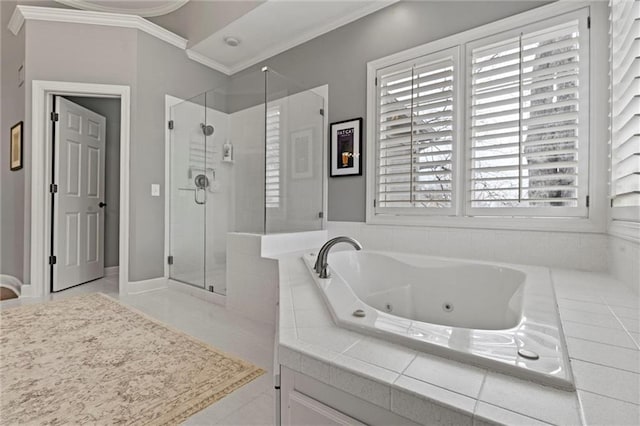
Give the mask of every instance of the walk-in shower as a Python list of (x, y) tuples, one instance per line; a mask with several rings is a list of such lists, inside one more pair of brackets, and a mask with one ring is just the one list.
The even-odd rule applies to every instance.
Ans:
[(283, 76), (268, 69), (232, 79), (228, 85), (211, 90), (173, 106), (170, 111), (170, 187), (168, 192), (170, 208), (169, 227), (169, 275), (171, 279), (222, 294), (226, 294), (226, 241), (228, 232), (243, 232), (259, 234), (322, 230), (323, 193), (324, 99), (313, 91), (300, 89)]

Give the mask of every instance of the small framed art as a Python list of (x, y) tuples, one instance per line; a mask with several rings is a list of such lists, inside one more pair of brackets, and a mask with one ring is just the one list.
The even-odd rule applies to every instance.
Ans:
[(10, 133), (10, 170), (15, 171), (21, 169), (23, 166), (23, 122), (21, 121), (12, 127)]
[(331, 136), (330, 141), (330, 177), (362, 175), (362, 160), (361, 156), (362, 148), (362, 118), (357, 118), (334, 123), (330, 124), (330, 132)]

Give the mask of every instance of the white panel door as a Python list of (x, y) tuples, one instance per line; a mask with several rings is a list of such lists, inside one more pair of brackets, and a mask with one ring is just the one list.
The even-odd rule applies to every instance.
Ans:
[(56, 262), (53, 266), (53, 291), (58, 291), (102, 277), (104, 273), (104, 226), (105, 154), (105, 118), (62, 97), (56, 97), (55, 108), (59, 115), (59, 121), (55, 123), (54, 140), (54, 181), (58, 186), (58, 192), (54, 195), (53, 210), (53, 253), (56, 257)]

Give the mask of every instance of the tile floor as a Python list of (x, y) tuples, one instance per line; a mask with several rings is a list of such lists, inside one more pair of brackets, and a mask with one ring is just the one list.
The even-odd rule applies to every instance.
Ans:
[[(52, 295), (49, 299), (60, 299), (90, 292), (102, 292), (119, 299), (124, 303), (137, 309), (165, 323), (205, 342), (223, 351), (251, 362), (267, 371), (264, 375), (196, 414), (186, 421), (186, 425), (274, 425), (275, 397), (273, 386), (273, 355), (274, 339), (273, 330), (270, 326), (249, 320), (230, 311), (221, 306), (204, 301), (176, 290), (168, 289), (121, 297), (118, 294), (118, 282), (116, 276), (112, 276), (66, 290)], [(4, 301), (0, 303), (0, 308), (42, 302), (40, 298), (29, 298)]]

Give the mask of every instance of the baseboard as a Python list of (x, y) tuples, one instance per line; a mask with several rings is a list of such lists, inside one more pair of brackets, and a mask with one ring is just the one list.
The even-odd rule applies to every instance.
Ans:
[(115, 276), (119, 275), (119, 266), (112, 266), (110, 267), (105, 267), (104, 270), (104, 276)]
[(164, 277), (160, 277), (158, 278), (150, 279), (146, 280), (136, 281), (129, 282), (127, 288), (127, 294), (138, 294), (167, 288), (167, 279)]
[(19, 297), (24, 298), (30, 297), (34, 297), (33, 288), (34, 287), (30, 284), (23, 284), (21, 288)]
[(0, 274), (0, 285), (10, 289), (20, 296), (22, 295), (22, 289), (24, 286), (20, 280), (15, 277), (10, 275)]

